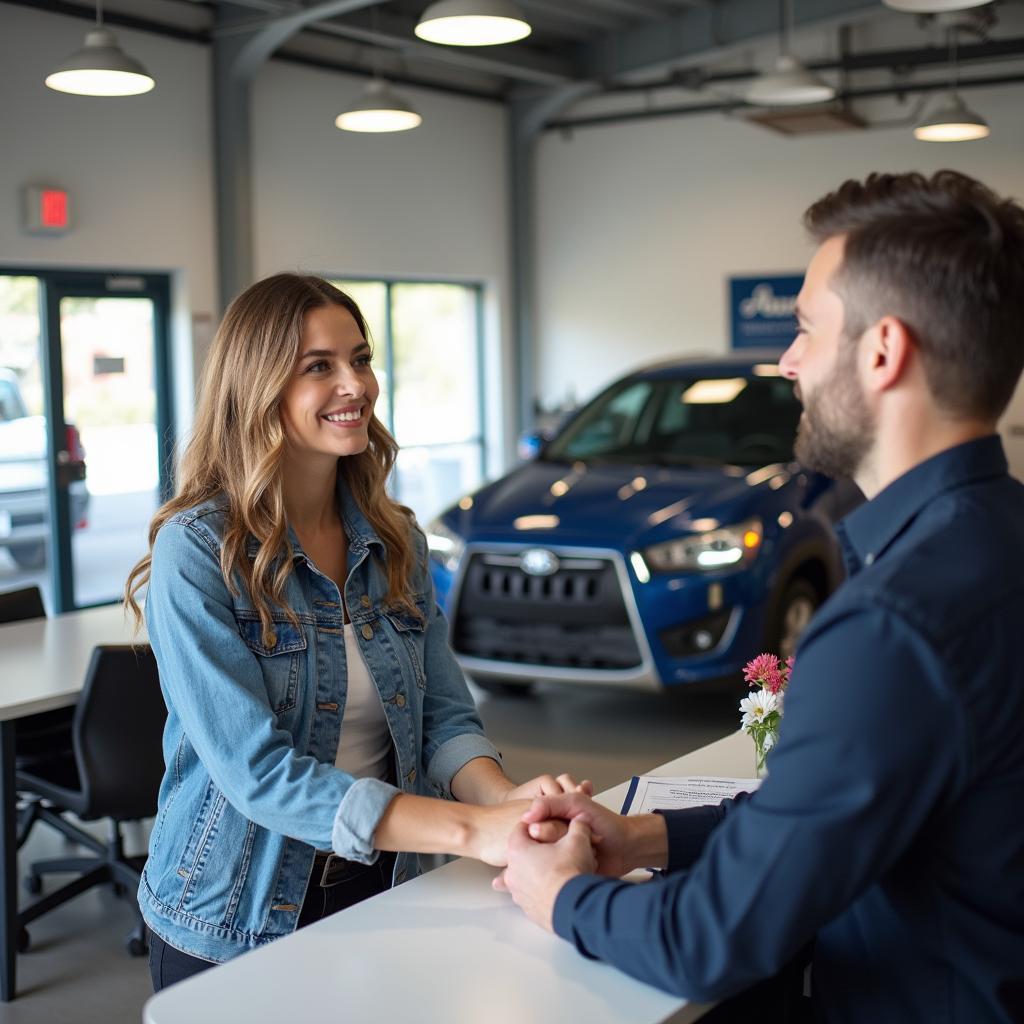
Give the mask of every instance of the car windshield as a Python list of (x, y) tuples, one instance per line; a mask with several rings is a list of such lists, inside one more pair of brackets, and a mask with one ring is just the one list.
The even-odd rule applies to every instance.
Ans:
[(617, 462), (642, 462), (666, 465), (760, 465), (791, 460), (801, 408), (793, 393), (792, 383), (780, 377), (694, 376), (626, 381), (607, 391), (582, 410), (544, 450), (542, 458), (552, 461)]
[(12, 380), (0, 376), (0, 423), (25, 417), (27, 414), (17, 389)]

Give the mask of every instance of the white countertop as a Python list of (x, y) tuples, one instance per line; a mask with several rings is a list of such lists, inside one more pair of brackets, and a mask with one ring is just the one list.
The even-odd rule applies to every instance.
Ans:
[[(132, 629), (120, 605), (110, 605), (47, 618), (0, 625), (0, 722), (76, 703), (93, 650), (97, 644), (123, 644), (132, 642)], [(146, 643), (146, 632), (142, 627), (137, 638), (138, 643)]]
[[(497, 869), (462, 858), (259, 949), (167, 989), (147, 1002), (144, 1011), (145, 1024), (304, 1024), (308, 1021), (381, 1022), (419, 1024), (565, 1024), (571, 1020), (592, 1024), (654, 1024), (695, 1021), (707, 1008), (669, 996), (604, 964), (582, 958), (571, 945), (531, 924), (507, 896), (489, 888)], [(654, 770), (653, 774), (746, 776), (752, 760), (749, 736), (737, 733)], [(601, 802), (618, 810), (627, 788), (627, 782), (600, 795)]]

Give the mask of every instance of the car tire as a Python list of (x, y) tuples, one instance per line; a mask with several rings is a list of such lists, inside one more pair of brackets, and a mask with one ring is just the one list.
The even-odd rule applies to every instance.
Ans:
[(31, 544), (8, 548), (9, 554), (18, 567), (25, 569), (43, 568), (46, 564), (46, 544), (42, 541)]
[(821, 602), (821, 598), (817, 590), (809, 580), (797, 577), (788, 583), (774, 611), (766, 645), (766, 650), (777, 655), (783, 660), (795, 654), (796, 645)]
[(510, 679), (476, 678), (471, 677), (474, 684), (480, 689), (487, 693), (499, 696), (524, 697), (529, 695), (533, 689), (534, 683), (528, 680), (521, 681)]

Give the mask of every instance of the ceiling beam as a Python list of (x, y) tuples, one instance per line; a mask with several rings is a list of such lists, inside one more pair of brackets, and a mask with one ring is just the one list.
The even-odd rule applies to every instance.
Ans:
[(519, 4), (529, 16), (530, 12), (537, 12), (545, 24), (555, 24), (572, 25), (577, 29), (603, 31), (619, 29), (622, 23), (620, 18), (588, 8), (575, 8), (567, 6), (560, 0), (519, 0)]
[[(544, 131), (564, 131), (630, 122), (720, 113), (732, 114), (747, 111), (761, 111), (765, 109), (747, 103), (741, 99), (726, 100), (651, 108), (647, 106), (638, 109), (555, 119), (545, 124)], [(945, 87), (945, 82), (904, 83), (846, 89), (836, 96), (836, 101), (842, 103), (859, 99), (873, 99), (915, 94), (941, 93)], [(1024, 84), (1024, 73), (1017, 72), (994, 76), (960, 78), (957, 89), (985, 89)], [(869, 123), (865, 126), (870, 129), (873, 125)], [(912, 118), (907, 125), (914, 123)]]
[[(485, 55), (478, 52), (465, 52), (462, 48), (436, 45), (420, 41), (414, 34), (415, 20), (387, 14), (381, 10), (372, 25), (368, 17), (363, 27), (350, 21), (323, 19), (305, 27), (329, 34), (396, 51), (408, 57), (544, 86), (562, 85), (574, 78), (574, 68), (568, 61), (549, 57), (516, 44), (501, 47), (502, 55)], [(234, 0), (242, 5), (265, 11), (274, 2), (280, 14), (291, 15), (298, 13), (294, 5), (278, 0)], [(360, 7), (373, 6), (376, 0), (355, 0)]]
[[(309, 7), (283, 13), (263, 21), (254, 31), (247, 31), (248, 38), (234, 57), (233, 73), (247, 79), (285, 42), (304, 28), (334, 16), (373, 6), (377, 0), (325, 0)], [(215, 29), (215, 37), (223, 33)]]
[[(721, 57), (731, 51), (774, 35), (779, 31), (779, 6), (764, 0), (720, 0), (716, 4), (689, 8), (664, 19), (650, 21), (581, 47), (578, 62), (582, 77), (598, 77), (606, 81), (659, 72)], [(794, 28), (829, 27), (875, 15), (884, 10), (879, 0), (794, 0)]]

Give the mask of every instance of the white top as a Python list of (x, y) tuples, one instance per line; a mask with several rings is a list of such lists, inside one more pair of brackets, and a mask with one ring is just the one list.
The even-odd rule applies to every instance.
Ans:
[(343, 625), (347, 670), (347, 694), (335, 764), (340, 769), (358, 778), (375, 778), (385, 780), (389, 778), (392, 745), (390, 733), (380, 696), (369, 673), (351, 622)]
[[(144, 1024), (222, 1024), (226, 1020), (257, 1024), (281, 1024), (282, 1020), (329, 1020), (340, 1016), (349, 1024), (407, 1020), (422, 1024), (555, 1024), (584, 1020), (589, 1024), (683, 1024), (697, 1020), (709, 1007), (683, 1001), (625, 975), (607, 964), (585, 959), (570, 944), (533, 925), (506, 894), (494, 892), (489, 883), (498, 870), (464, 857), (165, 990), (144, 1005)], [(737, 733), (663, 766), (648, 774), (743, 776), (751, 765), (751, 738)], [(599, 801), (618, 810), (628, 788), (627, 782), (599, 796)]]

